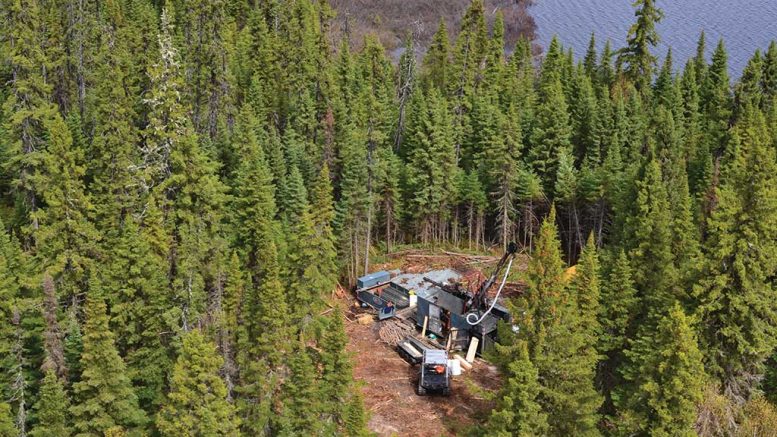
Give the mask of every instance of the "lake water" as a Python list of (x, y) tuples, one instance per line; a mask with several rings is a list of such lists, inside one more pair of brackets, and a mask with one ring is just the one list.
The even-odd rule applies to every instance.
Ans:
[[(664, 20), (656, 27), (662, 40), (655, 52), (662, 62), (668, 47), (672, 47), (675, 68), (681, 69), (688, 58), (694, 56), (699, 35), (702, 30), (706, 32), (708, 60), (719, 38), (723, 38), (729, 55), (729, 67), (733, 77), (739, 77), (744, 66), (757, 48), (766, 49), (771, 40), (777, 40), (777, 0), (657, 0), (657, 4), (664, 12)], [(600, 51), (608, 38), (615, 49), (625, 45), (628, 29), (635, 20), (632, 0), (537, 0), (531, 11), (538, 26), (539, 42), (545, 47), (556, 34), (565, 47), (571, 47), (577, 57), (583, 58), (588, 45), (591, 32), (595, 32)]]

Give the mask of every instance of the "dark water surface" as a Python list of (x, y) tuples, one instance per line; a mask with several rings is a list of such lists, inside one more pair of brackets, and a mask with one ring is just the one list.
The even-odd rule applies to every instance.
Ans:
[[(766, 49), (771, 40), (777, 40), (777, 0), (658, 0), (657, 4), (664, 12), (664, 18), (657, 28), (662, 40), (655, 52), (662, 61), (670, 45), (672, 49), (675, 67), (681, 69), (688, 58), (695, 55), (696, 45), (700, 32), (704, 30), (707, 37), (707, 51), (708, 59), (718, 40), (723, 37), (729, 56), (729, 67), (733, 77), (738, 77), (749, 59), (757, 48)], [(545, 48), (555, 33), (566, 48), (571, 46), (576, 56), (582, 58), (587, 48), (591, 33), (595, 31), (599, 49), (608, 38), (615, 49), (624, 45), (629, 28), (635, 19), (631, 0), (537, 0), (531, 10), (538, 26), (539, 41)]]

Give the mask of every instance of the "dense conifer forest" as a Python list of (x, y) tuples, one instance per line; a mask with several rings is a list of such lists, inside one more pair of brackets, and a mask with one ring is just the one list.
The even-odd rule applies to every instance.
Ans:
[[(758, 49), (736, 83), (729, 78), (725, 43), (699, 38), (698, 55), (681, 67), (655, 53), (661, 12), (652, 0), (635, 1), (635, 21), (628, 35), (599, 52), (594, 39), (580, 62), (556, 39), (537, 57), (526, 38), (506, 47), (503, 16), (487, 21), (483, 0), (473, 0), (454, 32), (442, 23), (422, 57), (410, 36), (399, 62), (393, 62), (373, 35), (352, 45), (347, 32), (333, 42), (331, 27), (336, 13), (324, 0), (82, 0), (0, 0), (0, 436), (251, 436), (370, 435), (361, 392), (353, 377), (343, 317), (330, 292), (371, 270), (370, 257), (407, 245), (496, 251), (515, 240), (532, 259), (522, 276), (527, 292), (511, 301), (516, 327), (504, 327), (493, 360), (505, 380), (493, 397), (494, 408), (471, 433), (486, 436), (683, 435), (771, 435), (777, 427), (777, 102), (777, 44)], [(568, 281), (563, 270), (576, 264), (576, 274)]]

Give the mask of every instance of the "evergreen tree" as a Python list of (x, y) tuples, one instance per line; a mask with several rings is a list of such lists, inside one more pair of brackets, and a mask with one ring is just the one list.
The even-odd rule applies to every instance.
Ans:
[(589, 234), (587, 241), (581, 252), (578, 262), (575, 275), (570, 284), (570, 290), (574, 293), (578, 308), (581, 328), (587, 332), (590, 349), (594, 347), (596, 340), (600, 335), (600, 328), (597, 313), (600, 306), (600, 264), (596, 246), (594, 241), (593, 234)]
[(730, 88), (730, 80), (728, 74), (728, 55), (723, 40), (720, 40), (712, 56), (712, 64), (706, 72), (704, 84), (701, 90), (701, 101), (706, 120), (705, 137), (708, 153), (719, 153), (723, 151), (728, 141), (727, 133), (730, 126), (732, 113), (732, 100)]
[(0, 436), (5, 437), (14, 437), (18, 436), (18, 432), (15, 426), (13, 421), (11, 409), (9, 404), (5, 402), (0, 402)]
[(4, 58), (8, 62), (12, 78), (3, 107), (4, 130), (8, 132), (9, 143), (6, 147), (4, 167), (11, 174), (14, 196), (19, 209), (14, 225), (24, 227), (28, 235), (39, 227), (37, 212), (44, 200), (40, 198), (44, 191), (39, 173), (43, 171), (48, 131), (51, 127), (50, 121), (57, 116), (57, 108), (51, 101), (51, 84), (47, 82), (43, 72), (49, 64), (43, 45), (42, 37), (43, 13), (37, 0), (17, 0), (4, 2), (7, 13), (6, 22), (9, 26), (3, 33), (6, 40)]
[(556, 216), (554, 207), (543, 223), (527, 273), (528, 292), (514, 306), (525, 309), (525, 315), (520, 326), (520, 331), (528, 343), (531, 360), (537, 368), (541, 388), (538, 401), (548, 418), (549, 435), (597, 435), (597, 411), (601, 402), (593, 386), (596, 355), (590, 348), (591, 341), (580, 328), (580, 320), (577, 316), (578, 306), (575, 296), (565, 292), (562, 261), (555, 223)]
[(45, 191), (41, 197), (47, 205), (33, 214), (40, 227), (35, 235), (35, 241), (38, 248), (37, 255), (44, 270), (57, 280), (61, 294), (65, 298), (71, 298), (83, 286), (96, 251), (95, 242), (99, 241), (99, 235), (88, 218), (93, 206), (87, 197), (83, 181), (85, 169), (80, 149), (73, 147), (72, 137), (65, 123), (57, 114), (51, 120), (46, 122), (48, 145), (48, 151), (43, 157), (44, 167), (40, 174)]
[(75, 430), (81, 435), (99, 435), (118, 428), (127, 431), (132, 431), (146, 425), (147, 419), (143, 411), (138, 407), (137, 398), (126, 372), (126, 367), (115, 347), (114, 335), (109, 329), (105, 303), (100, 294), (99, 285), (93, 284), (87, 299), (83, 343), (83, 352), (81, 359), (83, 369), (80, 381), (73, 385), (74, 402), (70, 409)]
[(617, 389), (623, 382), (620, 371), (626, 360), (624, 353), (629, 341), (633, 337), (636, 326), (634, 322), (638, 307), (637, 291), (634, 287), (632, 267), (630, 261), (625, 252), (621, 250), (614, 259), (602, 287), (600, 300), (601, 304), (598, 309), (601, 332), (597, 346), (597, 350), (602, 356), (598, 369), (597, 382), (605, 398), (603, 406), (603, 411), (608, 414), (615, 414), (615, 406), (620, 406), (621, 402), (620, 393)]
[(438, 240), (439, 230), (444, 219), (447, 206), (447, 200), (452, 183), (453, 169), (455, 165), (454, 137), (451, 128), (451, 121), (444, 101), (435, 89), (431, 89), (426, 97), (419, 95), (415, 96), (412, 103), (413, 118), (410, 122), (407, 142), (409, 150), (406, 189), (407, 194), (411, 196), (406, 202), (417, 221), (418, 230), (422, 242), (426, 243)]
[[(87, 155), (91, 164), (86, 176), (91, 180), (90, 188), (93, 196), (98, 226), (102, 234), (112, 237), (115, 229), (119, 228), (127, 215), (133, 212), (137, 204), (136, 175), (133, 171), (137, 162), (137, 143), (138, 139), (137, 118), (135, 111), (136, 91), (130, 75), (131, 65), (123, 37), (113, 26), (107, 26), (107, 31), (102, 34), (98, 55), (96, 77), (97, 81), (95, 85), (91, 103), (93, 120), (87, 120), (88, 124), (93, 124), (94, 133)], [(113, 10), (114, 20), (123, 20), (118, 2), (108, 2), (108, 7)], [(110, 238), (105, 238), (109, 248), (112, 242)]]
[[(509, 347), (510, 352), (507, 358), (511, 361), (507, 365), (507, 378), (506, 383), (498, 395), (496, 408), (492, 410), (487, 422), (483, 435), (497, 436), (501, 437), (514, 436), (529, 437), (527, 436), (543, 435), (548, 432), (548, 419), (537, 399), (541, 389), (538, 380), (538, 373), (529, 357), (528, 349), (525, 341), (519, 340), (516, 344)], [(504, 348), (504, 346), (497, 346), (497, 348)], [(500, 354), (506, 354), (503, 350)]]
[(659, 42), (659, 37), (655, 29), (656, 25), (663, 17), (663, 12), (655, 4), (655, 0), (636, 0), (633, 4), (636, 8), (635, 15), (637, 19), (629, 30), (626, 47), (619, 52), (618, 63), (624, 65), (624, 71), (640, 91), (646, 91), (652, 81), (656, 60), (651, 51)]
[(705, 380), (702, 359), (690, 321), (679, 305), (675, 304), (659, 322), (655, 334), (648, 345), (638, 341), (632, 345), (628, 355), (639, 349), (640, 373), (634, 374), (636, 389), (630, 401), (630, 409), (625, 419), (627, 426), (635, 426), (637, 430), (658, 436), (696, 436), (694, 428), (698, 404), (701, 400)]
[(40, 390), (40, 395), (35, 407), (35, 415), (38, 423), (34, 426), (29, 435), (35, 437), (61, 436), (68, 437), (72, 434), (68, 411), (70, 404), (61, 380), (56, 375), (53, 370), (48, 370), (43, 380)]
[(305, 434), (315, 435), (321, 433), (322, 423), (318, 420), (320, 407), (316, 399), (315, 370), (311, 357), (302, 340), (297, 344), (288, 362), (290, 374), (289, 378), (284, 382), (283, 390), (285, 395), (284, 404), (279, 435), (286, 435), (291, 436)]
[(451, 51), (448, 32), (444, 20), (441, 18), (438, 28), (433, 37), (423, 61), (424, 79), (432, 86), (436, 87), (441, 93), (445, 93), (449, 86), (450, 72), (450, 53)]
[(171, 376), (171, 386), (167, 398), (157, 416), (156, 421), (157, 428), (162, 435), (169, 436), (191, 435), (228, 436), (237, 435), (239, 423), (234, 406), (227, 401), (227, 390), (219, 373), (223, 362), (217, 353), (215, 345), (211, 342), (198, 330), (192, 330), (184, 336), (182, 346)]
[(705, 363), (710, 373), (723, 381), (724, 392), (735, 401), (747, 400), (755, 389), (766, 358), (774, 348), (777, 337), (772, 322), (776, 309), (772, 298), (774, 285), (770, 279), (777, 268), (774, 262), (775, 244), (777, 232), (775, 193), (777, 186), (774, 150), (770, 143), (763, 116), (758, 110), (751, 108), (739, 126), (735, 129), (722, 183), (716, 190), (717, 205), (708, 221), (708, 237), (703, 278), (695, 292), (699, 299), (701, 318), (701, 342), (705, 355)]
[(596, 48), (596, 42), (595, 35), (592, 31), (591, 35), (586, 53), (583, 62), (583, 66), (586, 74), (593, 80), (597, 78), (598, 61), (599, 61)]
[(528, 161), (532, 166), (535, 172), (541, 179), (546, 193), (551, 193), (557, 172), (559, 157), (563, 149), (571, 148), (571, 130), (567, 105), (560, 80), (556, 79), (540, 91), (541, 98), (537, 112), (536, 123), (532, 132), (530, 146), (528, 150)]
[(322, 374), (318, 387), (325, 420), (330, 422), (342, 432), (352, 436), (359, 436), (366, 434), (366, 424), (354, 419), (366, 416), (357, 385), (353, 381), (352, 363), (349, 355), (346, 351), (347, 339), (343, 322), (343, 317), (339, 309), (335, 309), (334, 313), (328, 320), (327, 328), (319, 345), (322, 349), (320, 361), (322, 365)]
[(103, 286), (109, 297), (112, 330), (116, 335), (116, 346), (127, 362), (127, 373), (136, 388), (141, 407), (153, 409), (161, 403), (166, 382), (166, 376), (172, 365), (168, 349), (169, 341), (165, 341), (165, 332), (175, 331), (176, 325), (170, 322), (180, 316), (169, 297), (164, 254), (154, 251), (150, 229), (152, 217), (146, 216), (146, 227), (140, 228), (131, 216), (127, 219), (117, 235), (110, 262), (100, 273)]

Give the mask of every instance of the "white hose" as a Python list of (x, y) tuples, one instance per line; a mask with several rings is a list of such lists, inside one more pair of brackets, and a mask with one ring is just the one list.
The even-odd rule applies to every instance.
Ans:
[(474, 322), (470, 321), (470, 316), (474, 316), (477, 317), (477, 314), (473, 312), (466, 315), (466, 319), (467, 323), (472, 326), (475, 326), (481, 323), (484, 319), (492, 310), (496, 304), (499, 296), (503, 289), (506, 283), (507, 278), (509, 274), (513, 260), (512, 256), (506, 268), (505, 274), (499, 288), (493, 301), (489, 308), (479, 319)]

